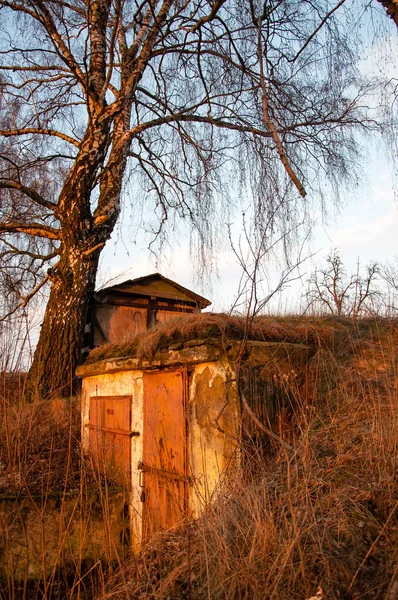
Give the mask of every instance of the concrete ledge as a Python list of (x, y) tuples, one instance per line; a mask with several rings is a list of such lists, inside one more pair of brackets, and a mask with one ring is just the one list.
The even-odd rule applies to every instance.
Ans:
[[(122, 357), (106, 358), (97, 362), (80, 365), (76, 371), (77, 377), (85, 377), (131, 370), (148, 370), (167, 367), (198, 364), (208, 362), (217, 362), (223, 354), (233, 361), (237, 359), (242, 347), (242, 342), (238, 340), (229, 342), (228, 345), (223, 344), (221, 338), (212, 338), (207, 340), (191, 340), (185, 343), (171, 344), (169, 348), (156, 352), (152, 358)], [(244, 360), (254, 366), (269, 363), (286, 362), (303, 365), (314, 355), (316, 348), (304, 344), (279, 342), (247, 341), (243, 350)]]

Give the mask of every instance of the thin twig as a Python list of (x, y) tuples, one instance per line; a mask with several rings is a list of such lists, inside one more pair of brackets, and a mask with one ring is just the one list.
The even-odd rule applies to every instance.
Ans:
[(284, 167), (291, 180), (294, 184), (302, 197), (306, 197), (306, 192), (302, 184), (293, 170), (289, 163), (276, 128), (270, 117), (268, 103), (268, 98), (264, 74), (264, 68), (262, 52), (261, 35), (261, 31), (262, 17), (260, 17), (258, 21), (258, 56), (260, 72), (260, 82), (262, 94), (262, 99), (263, 115), (265, 123), (270, 131), (273, 139), (276, 145), (279, 156)]
[(285, 449), (290, 451), (294, 451), (294, 448), (289, 444), (283, 440), (276, 434), (270, 429), (264, 426), (261, 422), (256, 416), (249, 406), (243, 394), (244, 393), (240, 393), (241, 400), (244, 408), (251, 418), (260, 429), (266, 433), (272, 438), (280, 443)]

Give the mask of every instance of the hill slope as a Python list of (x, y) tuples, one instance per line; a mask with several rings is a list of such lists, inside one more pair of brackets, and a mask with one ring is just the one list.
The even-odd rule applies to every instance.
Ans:
[[(366, 320), (355, 323), (342, 320), (307, 320), (305, 326), (321, 333), (318, 351), (309, 365), (306, 380), (299, 387), (293, 382), (291, 391), (295, 399), (291, 411), (280, 415), (277, 432), (294, 450), (271, 439), (265, 458), (252, 451), (250, 468), (244, 469), (197, 521), (176, 532), (159, 536), (107, 583), (107, 597), (148, 599), (171, 598), (210, 599), (305, 599), (318, 593), (318, 598), (331, 599), (369, 598), (398, 599), (398, 406), (397, 392), (398, 322), (389, 320)], [(292, 327), (297, 327), (297, 320), (292, 319)]]

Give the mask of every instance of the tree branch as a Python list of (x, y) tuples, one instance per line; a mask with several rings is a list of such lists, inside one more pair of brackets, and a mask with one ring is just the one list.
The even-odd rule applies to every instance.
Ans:
[(57, 205), (45, 199), (37, 192), (33, 189), (23, 185), (16, 181), (6, 180), (0, 181), (0, 189), (14, 189), (19, 191), (27, 196), (36, 203), (55, 212), (57, 209)]
[(40, 237), (48, 239), (56, 240), (60, 240), (60, 232), (52, 227), (33, 222), (28, 224), (26, 224), (15, 222), (10, 222), (4, 223), (0, 223), (0, 233), (24, 233), (36, 237)]
[(216, 0), (214, 3), (210, 12), (207, 16), (201, 17), (197, 22), (189, 31), (192, 33), (196, 32), (203, 24), (210, 22), (216, 17), (219, 10), (225, 2), (225, 0)]
[[(63, 40), (56, 27), (52, 15), (42, 0), (34, 0), (33, 5), (36, 11), (32, 11), (36, 19), (44, 26), (52, 41), (57, 53), (70, 70), (75, 75), (84, 90), (87, 84), (83, 73), (71, 52)], [(39, 9), (39, 14), (35, 14), (37, 9)]]
[(148, 129), (162, 125), (178, 121), (181, 122), (188, 122), (207, 123), (215, 126), (219, 128), (223, 128), (244, 133), (248, 133), (260, 136), (266, 138), (272, 137), (272, 133), (247, 125), (225, 121), (222, 119), (202, 115), (188, 114), (184, 114), (185, 110), (181, 112), (176, 113), (150, 121), (138, 125), (124, 135), (130, 139)]
[(0, 318), (0, 321), (4, 321), (13, 314), (20, 308), (26, 307), (28, 303), (50, 279), (49, 273), (47, 274), (37, 286), (30, 293), (25, 296), (20, 296), (21, 302), (5, 315)]
[(317, 28), (313, 32), (307, 39), (303, 46), (302, 46), (293, 59), (288, 59), (288, 62), (293, 62), (297, 60), (297, 59), (324, 25), (331, 16), (341, 5), (345, 3), (345, 0), (340, 0), (336, 6), (329, 11), (321, 21)]
[(79, 149), (79, 141), (61, 132), (52, 129), (48, 129), (29, 127), (24, 128), (20, 128), (11, 130), (0, 130), (0, 136), (6, 137), (19, 136), (33, 134), (53, 136), (57, 137), (72, 144)]
[(23, 255), (33, 259), (33, 261), (42, 261), (42, 263), (46, 262), (53, 259), (60, 254), (60, 250), (61, 249), (57, 248), (48, 254), (41, 254), (27, 250), (20, 249), (12, 244), (6, 240), (2, 240), (2, 243), (6, 245), (10, 249), (0, 252), (0, 259), (10, 255), (16, 256), (17, 255)]
[(260, 72), (260, 82), (262, 94), (262, 104), (264, 121), (271, 133), (282, 163), (288, 175), (298, 190), (302, 197), (306, 197), (306, 192), (302, 184), (293, 170), (289, 163), (277, 131), (270, 117), (268, 105), (268, 96), (265, 82), (263, 58), (261, 39), (262, 29), (261, 31), (262, 17), (260, 17), (258, 21), (258, 56)]

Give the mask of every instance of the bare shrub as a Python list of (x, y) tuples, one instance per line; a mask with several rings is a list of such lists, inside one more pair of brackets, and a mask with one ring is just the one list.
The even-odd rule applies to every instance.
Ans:
[(306, 294), (307, 306), (307, 311), (311, 311), (317, 314), (329, 314), (339, 316), (345, 315), (354, 318), (361, 316), (377, 315), (382, 292), (376, 287), (376, 280), (379, 274), (379, 266), (375, 261), (366, 266), (364, 275), (360, 273), (360, 266), (358, 261), (356, 273), (348, 275), (338, 250), (334, 249), (326, 258), (325, 265), (312, 273), (308, 281), (308, 290)]

